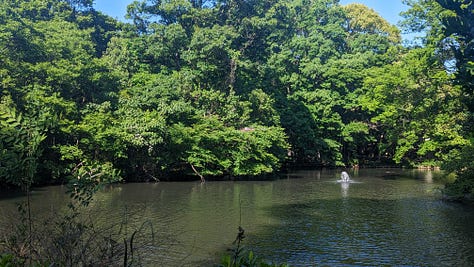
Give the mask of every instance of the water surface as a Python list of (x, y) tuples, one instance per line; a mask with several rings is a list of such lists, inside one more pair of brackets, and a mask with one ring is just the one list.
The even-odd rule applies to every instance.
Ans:
[[(98, 193), (88, 212), (102, 224), (118, 222), (132, 230), (138, 228), (146, 222), (153, 226), (159, 244), (153, 252), (142, 256), (146, 266), (210, 266), (231, 246), (236, 236), (239, 223), (246, 230), (244, 245), (261, 257), (294, 266), (452, 266), (474, 266), (474, 208), (440, 201), (438, 191), (441, 185), (436, 182), (437, 172), (389, 169), (362, 169), (357, 171), (348, 171), (354, 183), (344, 184), (335, 182), (340, 178), (340, 171), (328, 170), (297, 171), (289, 174), (283, 179), (273, 181), (209, 182), (202, 184), (198, 182), (133, 184), (118, 185)], [(61, 186), (37, 189), (33, 194), (33, 206), (36, 216), (65, 208), (68, 198)], [(0, 199), (0, 215), (6, 221), (14, 215), (15, 203), (22, 199), (9, 196)]]

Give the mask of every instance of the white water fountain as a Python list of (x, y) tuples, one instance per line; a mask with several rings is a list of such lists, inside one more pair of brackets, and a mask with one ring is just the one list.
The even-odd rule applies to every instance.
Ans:
[(343, 171), (342, 173), (341, 171), (341, 179), (337, 181), (339, 182), (342, 183), (350, 183), (351, 181), (349, 174), (347, 172)]
[(342, 173), (341, 171), (341, 179), (337, 181), (337, 182), (341, 184), (341, 189), (342, 197), (345, 198), (348, 196), (349, 185), (352, 181), (350, 178), (349, 174), (347, 172), (343, 171)]

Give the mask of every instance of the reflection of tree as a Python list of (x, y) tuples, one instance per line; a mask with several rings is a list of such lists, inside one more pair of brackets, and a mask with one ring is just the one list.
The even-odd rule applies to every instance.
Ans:
[[(152, 224), (156, 242), (152, 252), (145, 255), (144, 263), (157, 262), (162, 266), (172, 266), (181, 261), (184, 265), (203, 261), (222, 254), (235, 238), (235, 232), (238, 226), (240, 204), (242, 208), (242, 226), (246, 231), (245, 245), (262, 257), (269, 257), (276, 261), (299, 265), (317, 264), (334, 266), (347, 264), (344, 260), (362, 261), (368, 265), (380, 265), (377, 259), (395, 265), (436, 265), (436, 257), (446, 257), (447, 262), (459, 265), (458, 254), (464, 260), (473, 250), (464, 246), (474, 239), (473, 229), (469, 228), (472, 214), (460, 211), (454, 206), (448, 206), (425, 195), (428, 190), (436, 185), (424, 183), (423, 179), (428, 172), (391, 170), (390, 179), (383, 179), (388, 175), (384, 169), (360, 169), (358, 176), (352, 173), (350, 177), (363, 182), (350, 185), (351, 197), (344, 197), (344, 189), (334, 182), (339, 172), (329, 171), (304, 171), (290, 174), (288, 179), (273, 181), (185, 183), (166, 183), (128, 184), (109, 188), (104, 192), (99, 192), (86, 213), (96, 221), (95, 225), (102, 227), (113, 226), (114, 234), (126, 236), (129, 246), (131, 235), (147, 221)], [(51, 206), (50, 202), (63, 203), (62, 194), (48, 191), (46, 195), (55, 197), (51, 201), (42, 195), (33, 197), (33, 204), (38, 198), (46, 206)], [(146, 223), (144, 235), (133, 239), (137, 247), (143, 239), (149, 238), (152, 230)], [(428, 245), (430, 249), (422, 251)], [(5, 212), (2, 205), (0, 212)]]

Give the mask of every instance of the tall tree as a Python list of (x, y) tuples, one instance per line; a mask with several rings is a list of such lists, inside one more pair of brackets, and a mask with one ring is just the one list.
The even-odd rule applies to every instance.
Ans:
[(463, 198), (465, 194), (474, 194), (474, 181), (472, 161), (470, 156), (474, 151), (472, 143), (473, 133), (473, 115), (474, 110), (473, 85), (474, 71), (473, 67), (474, 55), (473, 37), (474, 21), (474, 5), (472, 1), (468, 0), (425, 0), (421, 1), (406, 1), (411, 7), (405, 14), (406, 20), (404, 24), (408, 29), (416, 31), (423, 31), (426, 33), (425, 44), (436, 49), (434, 54), (445, 67), (448, 72), (454, 74), (453, 79), (456, 84), (462, 88), (462, 92), (458, 97), (466, 105), (465, 109), (470, 112), (467, 120), (462, 123), (464, 137), (471, 141), (451, 151), (451, 158), (445, 162), (444, 168), (457, 174), (458, 178), (453, 184), (447, 185), (447, 191), (459, 198)]
[(399, 163), (418, 165), (431, 165), (438, 166), (449, 157), (452, 150), (464, 145), (468, 142), (463, 136), (462, 125), (467, 121), (467, 114), (460, 100), (462, 93), (459, 86), (452, 84), (452, 75), (448, 74), (434, 56), (432, 48), (419, 48), (408, 51), (397, 61), (390, 65), (372, 69), (365, 81), (365, 94), (360, 99), (361, 106), (374, 114), (372, 121), (379, 132), (380, 152)]

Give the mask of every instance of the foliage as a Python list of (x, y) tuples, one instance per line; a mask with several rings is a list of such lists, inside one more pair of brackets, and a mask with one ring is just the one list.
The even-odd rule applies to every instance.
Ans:
[(466, 196), (471, 199), (473, 198), (474, 194), (474, 146), (471, 139), (470, 144), (465, 146), (459, 151), (453, 151), (452, 158), (443, 164), (443, 167), (446, 171), (456, 173), (457, 178), (454, 182), (446, 185), (445, 192), (449, 197), (459, 200), (465, 198)]
[[(43, 183), (63, 182), (69, 185), (71, 196), (81, 204), (88, 205), (93, 195), (102, 185), (115, 182), (172, 179), (177, 176), (230, 178), (263, 176), (278, 171), (284, 164), (332, 166), (387, 164), (441, 166), (457, 176), (457, 181), (446, 186), (446, 193), (457, 199), (473, 193), (473, 84), (474, 64), (473, 33), (474, 5), (469, 0), (404, 0), (410, 7), (401, 26), (407, 31), (422, 31), (426, 35), (412, 47), (401, 47), (400, 30), (362, 4), (339, 5), (335, 0), (192, 1), (134, 1), (127, 9), (132, 23), (121, 23), (93, 9), (92, 0), (13, 0), (0, 2), (0, 186), (20, 186), (28, 193), (31, 186)], [(16, 257), (1, 255), (0, 265), (37, 264), (57, 263), (61, 265), (108, 265), (110, 252), (97, 250), (103, 243), (86, 243), (101, 237), (123, 256), (141, 227), (131, 235), (113, 238), (98, 234), (79, 220), (75, 209), (69, 217), (49, 225), (58, 236), (35, 235), (28, 202), (22, 210), (22, 220), (17, 229), (17, 239), (10, 242)], [(223, 266), (272, 266), (238, 246), (233, 255), (223, 259)], [(136, 260), (125, 256), (125, 265)], [(40, 252), (49, 257), (41, 258), (34, 254)]]
[(464, 125), (465, 130), (470, 138), (470, 143), (462, 148), (460, 154), (453, 159), (446, 161), (445, 168), (450, 171), (454, 171), (457, 175), (457, 180), (452, 184), (447, 185), (446, 189), (447, 193), (458, 197), (468, 194), (472, 198), (474, 187), (474, 169), (472, 156), (474, 151), (472, 140), (473, 133), (474, 109), (474, 42), (473, 44), (474, 34), (473, 30), (474, 24), (474, 6), (472, 1), (437, 0), (436, 2), (443, 8), (446, 15), (442, 17), (443, 33), (444, 38), (441, 43), (445, 49), (450, 52), (451, 57), (446, 57), (445, 61), (455, 61), (455, 81), (463, 88), (463, 95), (462, 99), (470, 112), (469, 120)]
[(24, 188), (28, 188), (33, 184), (38, 164), (38, 159), (41, 154), (40, 144), (46, 137), (42, 132), (41, 125), (37, 125), (31, 118), (23, 117), (21, 113), (17, 114), (10, 97), (2, 97), (0, 104), (0, 123), (1, 127), (0, 134), (0, 182), (11, 184)]
[(269, 263), (266, 261), (257, 257), (252, 251), (249, 251), (247, 255), (243, 250), (242, 252), (243, 255), (239, 257), (235, 260), (234, 261), (230, 255), (228, 255), (224, 256), (221, 261), (220, 265), (217, 266), (222, 267), (239, 267), (243, 266), (250, 267), (287, 267), (290, 265), (285, 264)]
[(207, 175), (254, 176), (273, 172), (278, 169), (282, 159), (277, 157), (284, 154), (286, 147), (285, 137), (281, 128), (259, 127), (249, 127), (238, 129), (226, 127), (214, 117), (208, 117), (198, 125), (194, 125), (192, 129), (189, 129), (189, 135), (191, 139), (186, 143), (191, 144), (190, 149), (185, 152), (185, 161), (201, 170), (201, 174)]
[(122, 179), (118, 170), (114, 169), (111, 163), (103, 163), (82, 161), (71, 170), (72, 177), (69, 180), (69, 190), (72, 198), (79, 201), (80, 204), (87, 206), (90, 202), (95, 192), (105, 185), (118, 182)]
[(241, 243), (245, 237), (245, 232), (243, 228), (239, 226), (238, 231), (239, 229), (236, 239), (233, 244), (234, 244), (234, 248), (232, 250), (233, 253), (229, 255), (225, 255), (222, 259), (220, 264), (217, 266), (222, 267), (239, 267), (243, 266), (250, 267), (286, 267), (290, 265), (284, 264), (278, 264), (272, 263), (270, 264), (266, 261), (257, 257), (252, 251), (247, 251)]
[[(426, 32), (425, 43), (435, 50), (433, 54), (445, 68), (447, 72), (452, 74), (451, 78), (454, 84), (460, 87), (460, 94), (455, 98), (465, 105), (464, 112), (468, 112), (465, 119), (459, 122), (462, 129), (460, 132), (465, 139), (472, 139), (472, 127), (474, 106), (473, 95), (473, 77), (474, 73), (472, 67), (474, 59), (473, 48), (473, 34), (472, 30), (474, 22), (474, 6), (471, 1), (435, 0), (425, 0), (421, 1), (406, 1), (412, 7), (404, 14), (408, 18), (404, 26), (411, 30)], [(443, 165), (448, 171), (456, 173), (458, 178), (454, 183), (446, 186), (446, 192), (456, 198), (462, 198), (472, 190), (473, 175), (470, 171), (472, 141), (464, 142), (451, 150)]]
[(381, 68), (372, 69), (365, 81), (366, 93), (360, 99), (361, 106), (376, 115), (371, 120), (375, 125), (376, 129), (381, 132), (380, 144), (384, 146), (382, 152), (389, 155), (397, 162), (403, 162), (415, 165), (438, 165), (445, 160), (450, 150), (466, 144), (467, 140), (463, 136), (462, 126), (466, 121), (467, 115), (460, 100), (461, 92), (459, 86), (453, 85), (450, 77), (436, 61), (432, 59), (433, 50), (428, 48), (421, 48), (408, 51), (399, 61)]
[[(19, 220), (13, 223), (9, 229), (1, 235), (0, 251), (7, 253), (0, 256), (0, 266), (105, 266), (115, 266), (119, 265), (130, 266), (143, 266), (141, 253), (152, 253), (148, 250), (156, 250), (158, 245), (155, 239), (155, 233), (151, 224), (147, 220), (139, 227), (129, 226), (130, 232), (122, 231), (128, 227), (124, 222), (116, 222), (98, 223), (98, 217), (86, 216), (86, 212), (91, 212), (80, 205), (76, 205), (71, 202), (67, 210), (60, 213), (53, 213), (43, 219), (32, 221), (34, 232), (28, 233), (29, 221), (24, 207), (20, 206)], [(30, 256), (27, 248), (31, 241), (32, 251)]]
[(14, 258), (14, 256), (10, 254), (3, 254), (1, 255), (0, 256), (0, 266), (5, 267), (11, 267), (16, 265)]
[(18, 185), (19, 168), (28, 167), (35, 183), (64, 182), (91, 189), (102, 182), (133, 181), (172, 179), (176, 176), (231, 177), (266, 175), (292, 164), (331, 166), (386, 164), (439, 165), (450, 151), (465, 146), (470, 116), (465, 107), (470, 104), (470, 44), (471, 6), (451, 1), (407, 1), (412, 7), (406, 14), (405, 27), (414, 30), (425, 30), (428, 34), (422, 47), (400, 47), (400, 31), (371, 9), (361, 4), (340, 5), (334, 0), (302, 1), (291, 0), (277, 1), (136, 1), (127, 7), (132, 23), (121, 23), (93, 9), (92, 1), (32, 0), (27, 2), (9, 1), (0, 3), (0, 68), (2, 103), (1, 184)]
[[(350, 4), (343, 7), (347, 14), (349, 21), (349, 33), (356, 34), (372, 34), (384, 36), (389, 38), (385, 41), (389, 41), (395, 44), (399, 43), (401, 40), (399, 29), (395, 26), (390, 24), (377, 14), (374, 10), (369, 8), (362, 4), (354, 3), (355, 4)], [(384, 40), (382, 38), (378, 40)]]

